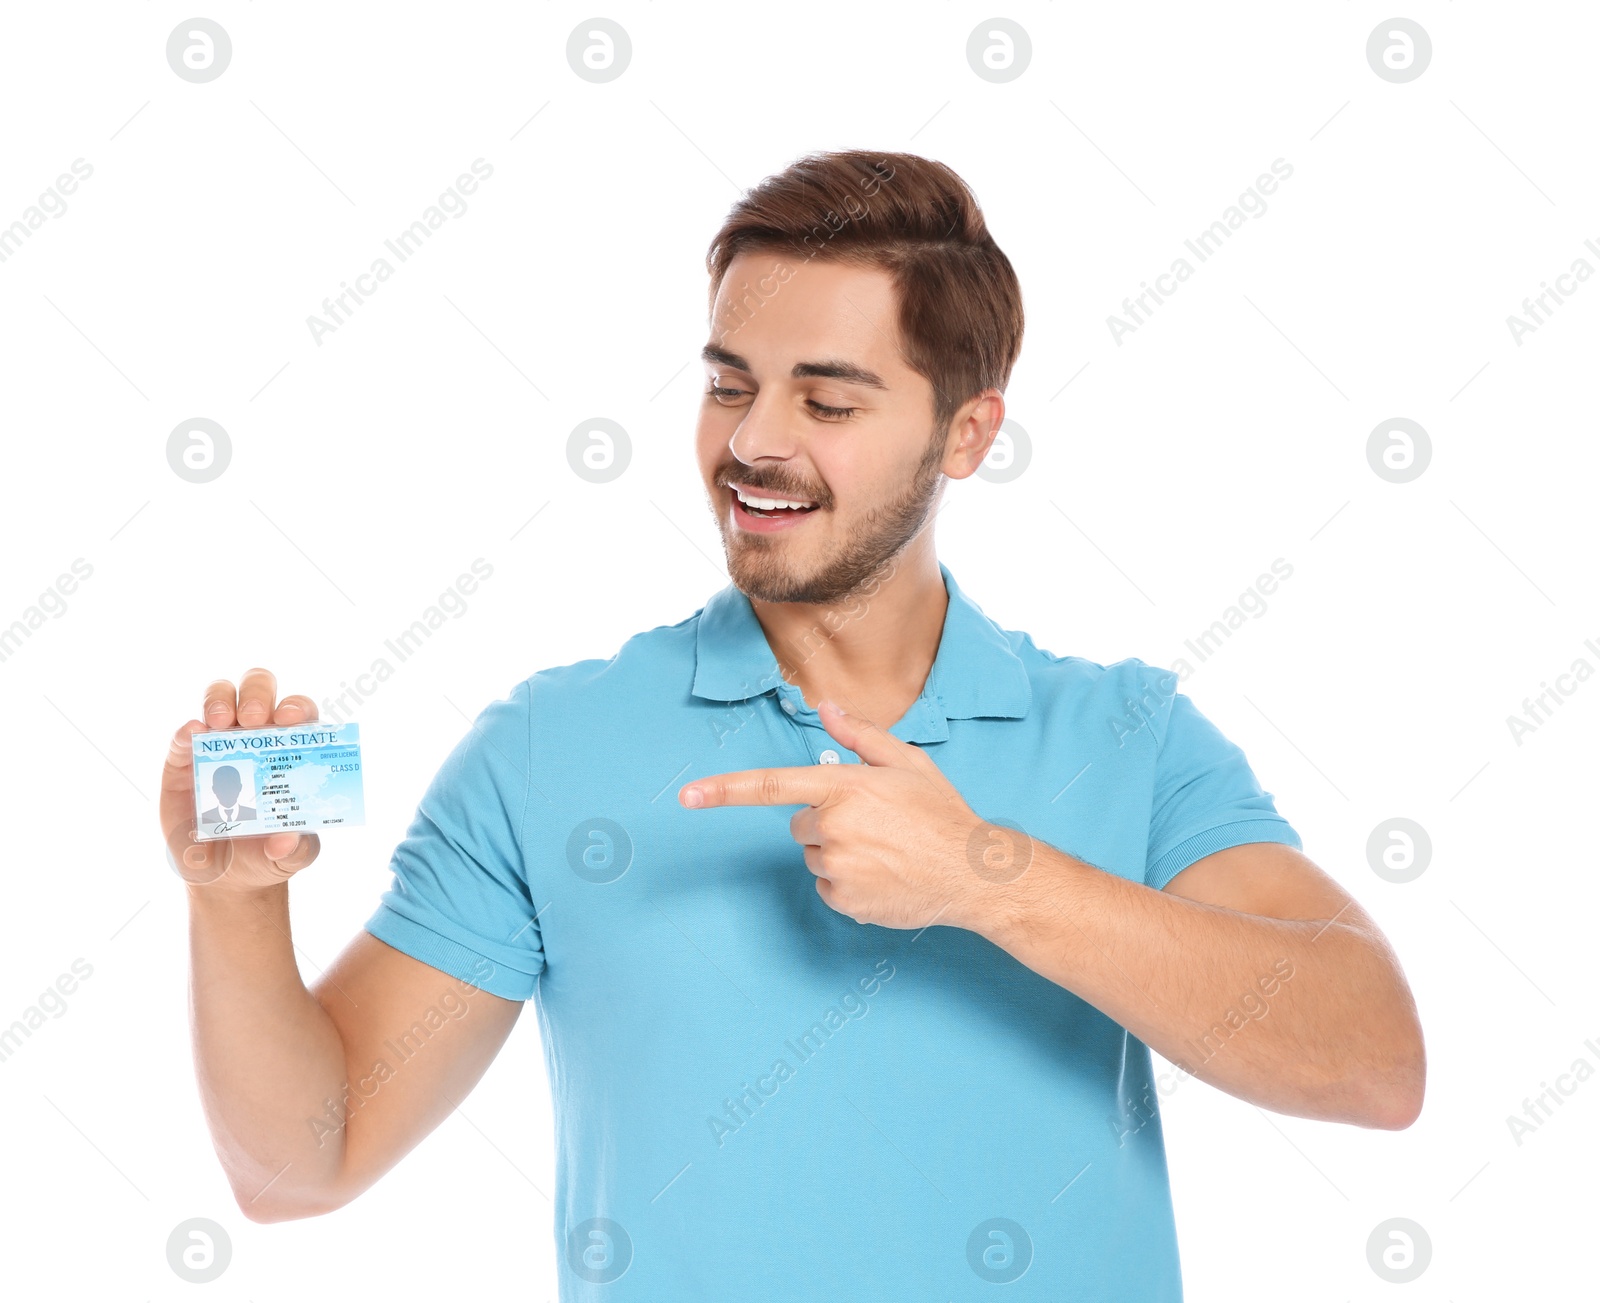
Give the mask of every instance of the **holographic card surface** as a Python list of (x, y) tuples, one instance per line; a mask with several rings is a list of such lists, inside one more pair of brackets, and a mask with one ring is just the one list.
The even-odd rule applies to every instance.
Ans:
[(293, 726), (198, 732), (192, 738), (197, 840), (265, 835), (281, 831), (310, 832), (364, 824), (364, 813), (358, 726), (355, 722), (332, 726), (311, 723)]

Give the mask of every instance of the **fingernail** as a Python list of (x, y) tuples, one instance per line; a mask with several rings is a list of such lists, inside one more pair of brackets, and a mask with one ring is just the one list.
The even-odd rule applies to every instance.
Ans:
[(703, 803), (704, 798), (700, 789), (692, 787), (687, 787), (682, 794), (683, 803), (689, 807), (700, 807)]

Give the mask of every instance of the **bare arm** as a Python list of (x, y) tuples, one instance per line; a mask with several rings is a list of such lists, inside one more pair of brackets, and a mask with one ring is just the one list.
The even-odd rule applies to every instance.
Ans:
[(895, 927), (960, 926), (983, 935), (1029, 968), (1086, 1001), (1176, 1064), (1236, 1096), (1286, 1113), (1389, 1129), (1408, 1127), (1422, 1109), (1426, 1057), (1416, 1007), (1397, 959), (1376, 925), (1336, 883), (1300, 852), (1280, 844), (1253, 843), (1220, 850), (1186, 867), (1161, 891), (1107, 872), (1049, 845), (979, 819), (929, 755), (860, 715), (821, 702), (818, 710), (830, 735), (857, 753), (864, 763), (760, 768), (698, 778), (678, 790), (684, 808), (801, 804), (789, 824), (824, 903), (858, 921)]
[(991, 893), (984, 934), (1024, 964), (1085, 999), (1182, 1069), (1232, 1094), (1283, 1113), (1387, 1129), (1405, 1128), (1418, 1116), (1424, 1095), (1425, 1053), (1417, 1010), (1397, 959), (1376, 925), (1338, 885), (1301, 853), (1283, 845), (1260, 842), (1217, 851), (1180, 872), (1161, 892), (1110, 874), (1036, 841), (1034, 863), (1015, 883)]
[(359, 932), (311, 991), (305, 987), (295, 961), (289, 922), (287, 879), (317, 857), (318, 838), (289, 833), (195, 844), (189, 735), (203, 729), (302, 723), (316, 716), (308, 697), (287, 697), (274, 708), (275, 680), (265, 669), (247, 673), (235, 701), (233, 685), (222, 680), (207, 689), (206, 726), (193, 719), (176, 731), (163, 775), (162, 820), (169, 850), (187, 885), (190, 907), (190, 1007), (197, 1080), (212, 1139), (241, 1211), (254, 1221), (269, 1222), (315, 1215), (340, 1207), (371, 1185), (435, 1128), (473, 1088), (508, 1037), (523, 1005), (479, 990)]

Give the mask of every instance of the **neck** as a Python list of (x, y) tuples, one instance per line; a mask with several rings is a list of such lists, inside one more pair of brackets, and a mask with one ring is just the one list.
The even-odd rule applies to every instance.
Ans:
[(892, 727), (921, 692), (934, 661), (943, 630), (948, 598), (929, 531), (923, 531), (904, 551), (880, 568), (855, 596), (834, 605), (750, 601), (786, 680), (798, 687), (812, 709), (826, 697), (886, 728)]

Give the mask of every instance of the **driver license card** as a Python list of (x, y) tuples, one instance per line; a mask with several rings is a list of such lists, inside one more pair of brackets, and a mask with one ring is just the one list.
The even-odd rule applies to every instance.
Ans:
[(197, 840), (265, 835), (280, 831), (319, 832), (331, 828), (363, 825), (364, 816), (358, 724), (324, 725), (313, 721), (303, 725), (199, 732), (191, 735)]

